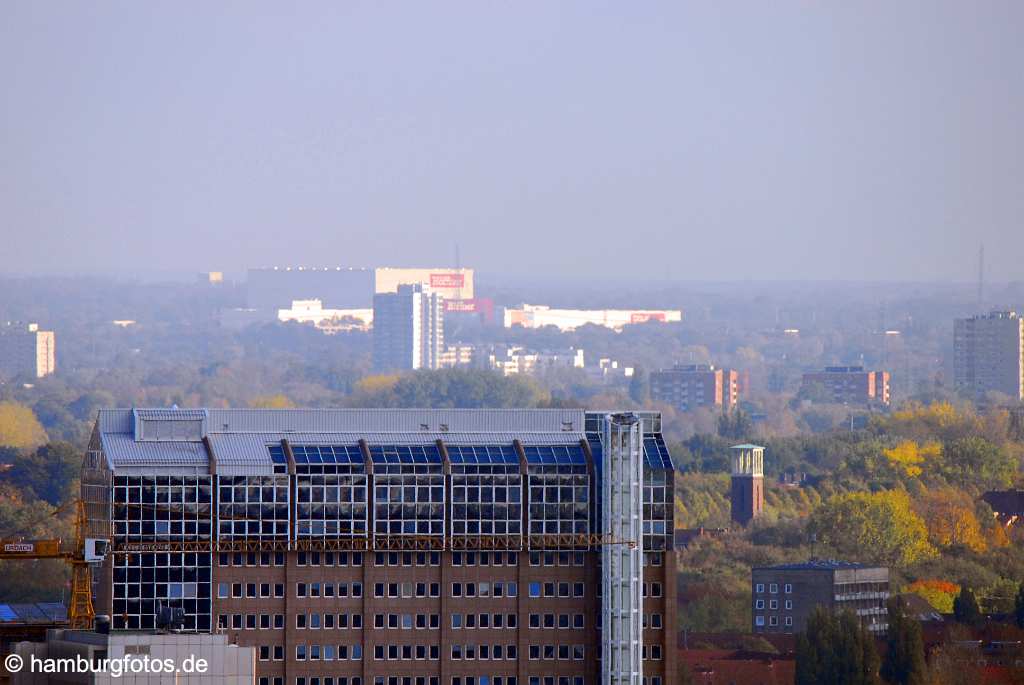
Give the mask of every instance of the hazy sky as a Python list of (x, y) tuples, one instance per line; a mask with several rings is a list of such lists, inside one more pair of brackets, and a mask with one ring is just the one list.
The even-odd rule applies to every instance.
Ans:
[(458, 242), (464, 264), (487, 274), (528, 278), (543, 274), (691, 279), (974, 279), (978, 244), (984, 240), (990, 279), (1024, 279), (1024, 2), (654, 2), (122, 3), (7, 0), (0, 8), (0, 273), (239, 271), (255, 265), (450, 265)]

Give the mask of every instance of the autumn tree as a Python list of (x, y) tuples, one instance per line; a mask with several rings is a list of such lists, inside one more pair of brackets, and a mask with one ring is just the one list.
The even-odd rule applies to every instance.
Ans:
[(927, 673), (921, 627), (919, 622), (905, 613), (905, 601), (898, 596), (888, 601), (888, 625), (886, 654), (882, 663), (881, 674), (885, 680), (893, 685), (925, 685)]
[(30, 408), (14, 402), (4, 401), (0, 403), (0, 446), (20, 448), (34, 448), (45, 443), (47, 439), (47, 434)]
[(930, 461), (935, 461), (941, 454), (941, 443), (932, 441), (921, 444), (911, 440), (903, 440), (891, 448), (884, 450), (883, 453), (890, 467), (901, 475), (907, 477), (917, 477), (921, 475), (923, 470), (923, 465)]
[(916, 508), (923, 519), (928, 530), (929, 541), (938, 548), (963, 547), (975, 552), (983, 552), (988, 547), (981, 525), (976, 516), (974, 504), (970, 497), (961, 491), (950, 488), (929, 491), (923, 498), (918, 500)]
[(884, 491), (877, 493), (857, 492), (833, 496), (813, 512), (808, 523), (808, 533), (820, 543), (828, 546), (847, 558), (899, 567), (903, 567), (936, 554), (934, 547), (928, 542), (928, 532), (924, 523), (912, 508), (909, 496), (904, 491)]
[(250, 401), (249, 406), (253, 408), (273, 409), (294, 408), (295, 404), (286, 395), (280, 394), (264, 395), (255, 397)]
[(960, 587), (956, 583), (935, 579), (921, 579), (911, 583), (904, 588), (904, 592), (917, 594), (925, 600), (940, 613), (948, 614), (953, 612), (953, 601), (960, 591)]

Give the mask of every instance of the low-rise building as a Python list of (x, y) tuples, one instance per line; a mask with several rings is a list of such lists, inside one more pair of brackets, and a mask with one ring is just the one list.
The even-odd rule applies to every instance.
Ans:
[(315, 327), (328, 334), (333, 334), (341, 331), (354, 330), (371, 330), (373, 322), (373, 309), (325, 309), (319, 299), (293, 301), (289, 309), (278, 309), (277, 319), (282, 322), (312, 323)]
[(32, 322), (26, 326), (9, 323), (0, 327), (0, 379), (10, 379), (18, 377), (42, 378), (55, 372), (55, 335), (53, 331), (40, 330), (38, 324)]
[(852, 610), (872, 633), (884, 633), (888, 627), (886, 603), (890, 595), (888, 568), (834, 560), (812, 560), (807, 562), (756, 568), (752, 569), (752, 629), (754, 633), (795, 633), (804, 630), (808, 618), (815, 607), (821, 606), (833, 611)]
[[(21, 642), (16, 644), (13, 653), (19, 656), (23, 665), (11, 678), (12, 685), (38, 685), (55, 682), (110, 684), (117, 683), (206, 683), (222, 685), (253, 685), (256, 681), (256, 648), (230, 644), (227, 634), (174, 633), (158, 632), (99, 632), (59, 629), (48, 630), (45, 642)], [(48, 664), (60, 669), (57, 673), (44, 671)], [(283, 678), (277, 678), (278, 685), (283, 685)]]
[(505, 308), (503, 322), (506, 328), (518, 325), (528, 328), (542, 328), (548, 326), (554, 326), (563, 331), (571, 331), (583, 325), (590, 324), (607, 327), (620, 332), (626, 325), (650, 322), (680, 322), (682, 317), (681, 310), (615, 310), (611, 309), (599, 310), (557, 309), (544, 305), (534, 305), (524, 304), (517, 308)]
[(831, 366), (820, 372), (804, 373), (802, 381), (801, 392), (806, 395), (814, 395), (816, 387), (820, 389), (830, 401), (839, 404), (890, 404), (890, 374), (885, 371), (866, 371), (863, 366)]
[(483, 365), (487, 368), (498, 370), (505, 376), (516, 375), (531, 375), (558, 368), (584, 368), (584, 350), (576, 348), (569, 348), (565, 350), (545, 351), (534, 351), (518, 346), (509, 346), (505, 347), (495, 347), (481, 356)]

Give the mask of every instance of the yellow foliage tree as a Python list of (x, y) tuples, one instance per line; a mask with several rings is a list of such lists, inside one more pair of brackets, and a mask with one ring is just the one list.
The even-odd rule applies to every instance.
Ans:
[(382, 374), (380, 375), (373, 375), (365, 377), (356, 382), (355, 387), (355, 391), (369, 394), (382, 393), (392, 390), (401, 377), (396, 374)]
[(884, 450), (883, 454), (887, 458), (889, 465), (907, 477), (918, 477), (922, 472), (921, 465), (927, 461), (937, 459), (941, 454), (941, 445), (937, 442), (930, 442), (920, 445), (916, 442), (911, 440), (905, 440), (898, 443), (895, 447)]
[(250, 401), (249, 406), (253, 408), (274, 409), (294, 408), (295, 404), (286, 396), (282, 394), (258, 396)]
[(0, 446), (19, 448), (34, 448), (46, 443), (48, 439), (46, 432), (30, 408), (14, 402), (0, 402)]
[(860, 492), (836, 495), (830, 498), (812, 513), (807, 530), (818, 543), (825, 545), (851, 560), (886, 564), (890, 566), (902, 567), (936, 555), (936, 551), (928, 539), (928, 530), (923, 521), (913, 509), (907, 492), (893, 490), (874, 493)]
[(938, 547), (945, 548), (960, 546), (979, 552), (987, 550), (987, 543), (980, 524), (975, 514), (973, 503), (965, 493), (951, 489), (942, 489), (929, 492), (917, 502), (917, 509), (924, 520), (928, 531), (929, 542)]

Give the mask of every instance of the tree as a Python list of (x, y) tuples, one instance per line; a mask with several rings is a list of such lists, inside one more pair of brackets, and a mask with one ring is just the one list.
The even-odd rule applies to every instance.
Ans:
[(747, 439), (753, 432), (753, 423), (749, 415), (740, 408), (737, 408), (731, 411), (723, 412), (720, 416), (718, 422), (718, 433), (720, 437), (736, 440)]
[(1015, 600), (1015, 621), (1018, 627), (1024, 629), (1024, 582), (1022, 582), (1019, 587)]
[(30, 408), (14, 402), (0, 402), (0, 446), (4, 446), (20, 448), (34, 448), (45, 443), (47, 439), (47, 434)]
[(805, 630), (797, 635), (795, 685), (818, 685), (825, 682), (834, 685), (872, 685), (877, 682), (879, 663), (873, 637), (853, 613), (847, 611), (838, 615), (820, 606), (814, 609), (808, 618)]
[(637, 366), (635, 369), (629, 385), (629, 394), (631, 399), (637, 404), (642, 405), (647, 402), (650, 396), (650, 388), (649, 377), (646, 371), (641, 367)]
[(2, 479), (21, 490), (31, 492), (36, 498), (44, 500), (53, 506), (57, 506), (67, 501), (73, 484), (79, 476), (82, 462), (82, 455), (71, 443), (55, 442), (43, 446), (32, 452), (20, 456), (13, 462), (11, 470), (5, 474)]
[(886, 681), (894, 685), (925, 685), (927, 666), (925, 660), (921, 626), (914, 618), (906, 615), (903, 598), (896, 597), (888, 602), (888, 620), (887, 651), (882, 665), (881, 674)]
[(277, 394), (273, 395), (266, 395), (258, 396), (252, 399), (249, 404), (252, 408), (277, 409), (294, 408), (295, 404), (285, 394)]
[(923, 521), (912, 509), (909, 496), (904, 491), (884, 491), (877, 493), (852, 493), (833, 496), (813, 512), (808, 523), (808, 533), (819, 542), (852, 559), (901, 567), (935, 556), (936, 551), (928, 541), (927, 529)]
[(954, 599), (953, 606), (953, 611), (956, 621), (969, 626), (978, 626), (982, 621), (982, 617), (979, 605), (972, 589), (965, 583), (963, 583), (959, 595)]
[(974, 503), (966, 493), (950, 488), (929, 491), (925, 496), (919, 499), (917, 509), (924, 520), (928, 530), (930, 543), (940, 548), (963, 547), (976, 552), (984, 552), (988, 545), (976, 514)]
[(983, 489), (988, 488), (1005, 487), (1011, 484), (1017, 469), (1016, 460), (1004, 449), (980, 437), (970, 436), (949, 442), (944, 446), (941, 467), (942, 473), (949, 481), (962, 486), (973, 485)]

